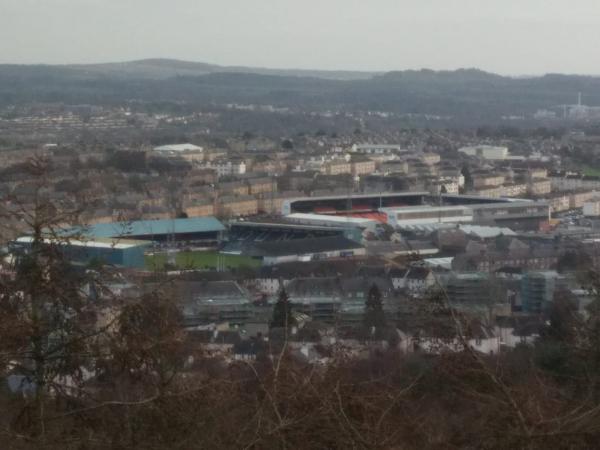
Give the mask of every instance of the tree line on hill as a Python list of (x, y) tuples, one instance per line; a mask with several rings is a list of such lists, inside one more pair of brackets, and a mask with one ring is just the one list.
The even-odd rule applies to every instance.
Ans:
[(539, 109), (574, 103), (578, 92), (585, 92), (586, 104), (600, 105), (600, 78), (596, 77), (552, 74), (540, 77), (520, 78), (503, 77), (473, 69), (437, 72), (428, 70), (392, 72), (363, 79), (327, 79), (314, 77), (249, 73), (212, 73), (161, 78), (146, 78), (135, 72), (128, 73), (102, 72), (74, 67), (0, 65), (0, 106), (37, 103), (120, 105), (130, 102), (153, 103), (177, 104), (181, 102), (198, 107), (233, 103), (273, 105), (309, 110), (386, 111), (404, 114), (422, 114), (452, 116), (460, 123), (498, 123), (502, 116), (519, 115), (530, 115)]

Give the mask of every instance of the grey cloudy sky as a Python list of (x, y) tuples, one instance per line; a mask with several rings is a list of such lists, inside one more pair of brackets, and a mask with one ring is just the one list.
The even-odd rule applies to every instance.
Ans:
[(451, 69), (462, 67), (474, 67), (505, 74), (534, 74), (552, 72), (600, 74), (600, 0), (0, 0), (0, 63), (81, 63), (119, 61), (156, 57), (174, 58), (228, 65), (242, 65), (285, 68), (384, 70), (416, 68)]

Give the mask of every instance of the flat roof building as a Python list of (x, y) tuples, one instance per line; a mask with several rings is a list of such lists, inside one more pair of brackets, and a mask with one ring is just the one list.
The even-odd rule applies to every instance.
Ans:
[[(68, 260), (76, 263), (87, 264), (94, 262), (128, 268), (145, 268), (144, 252), (150, 243), (142, 241), (119, 239), (105, 239), (99, 238), (87, 240), (81, 239), (66, 239), (63, 241), (57, 239), (47, 238), (43, 240), (46, 245), (53, 245), (57, 246)], [(30, 248), (34, 238), (30, 236), (25, 236), (19, 238), (11, 244), (13, 252), (17, 253), (21, 250), (27, 252)]]
[[(388, 211), (395, 210), (397, 214), (407, 214), (405, 224), (432, 223), (472, 222), (477, 224), (503, 226), (518, 229), (537, 229), (540, 223), (549, 219), (550, 207), (548, 201), (538, 200), (534, 201), (525, 199), (494, 198), (482, 196), (449, 194), (434, 195), (428, 192), (383, 192), (379, 193), (307, 197), (284, 200), (282, 207), (283, 215), (288, 216), (297, 213), (344, 217), (349, 216), (357, 216), (380, 212), (388, 215)], [(394, 225), (394, 216), (389, 224)], [(411, 222), (410, 214), (415, 220)]]
[(252, 306), (248, 292), (234, 281), (177, 281), (174, 286), (176, 294), (182, 303), (185, 326), (196, 326), (211, 323), (218, 323), (227, 322), (238, 325), (246, 323), (252, 316)]
[(203, 147), (198, 146), (188, 143), (183, 144), (174, 144), (159, 146), (153, 148), (154, 153), (165, 158), (178, 158), (190, 161), (200, 161), (204, 159), (204, 151)]
[(282, 218), (274, 220), (268, 219), (248, 221), (249, 220), (229, 222), (228, 247), (235, 243), (248, 243), (278, 241), (287, 241), (297, 239), (344, 236), (357, 241), (362, 241), (362, 230), (354, 227), (337, 226), (329, 225), (312, 225), (297, 223)]
[(539, 271), (537, 272), (529, 272), (524, 275), (521, 281), (521, 299), (524, 311), (531, 313), (541, 313), (547, 310), (553, 301), (555, 292), (564, 286), (564, 278), (555, 271)]
[(381, 208), (380, 211), (386, 214), (388, 218), (387, 222), (392, 226), (397, 227), (409, 225), (433, 223), (448, 223), (473, 222), (473, 213), (472, 209), (462, 206), (444, 206), (440, 207), (422, 206), (417, 207), (395, 208)]
[(508, 148), (503, 146), (480, 145), (471, 146), (463, 147), (458, 150), (459, 152), (469, 156), (478, 157), (489, 160), (504, 160), (508, 158), (509, 154)]
[(301, 262), (318, 260), (337, 259), (359, 256), (363, 256), (367, 253), (365, 247), (357, 242), (341, 236), (332, 236), (334, 237), (299, 239), (295, 239), (287, 241), (263, 242), (259, 242), (247, 249), (244, 253), (255, 258), (262, 260), (263, 265), (272, 265), (291, 262)]
[(292, 213), (285, 217), (288, 220), (300, 224), (322, 226), (345, 227), (356, 227), (370, 231), (374, 231), (379, 221), (372, 219), (348, 216), (304, 213)]
[(132, 221), (128, 221), (95, 224), (89, 227), (77, 228), (67, 231), (67, 235), (81, 234), (93, 239), (102, 238), (124, 238), (158, 242), (165, 242), (171, 239), (178, 241), (197, 241), (206, 240), (217, 241), (221, 239), (221, 235), (225, 228), (221, 222), (213, 217), (197, 217), (191, 218)]
[(351, 151), (356, 153), (373, 154), (385, 154), (405, 152), (409, 152), (409, 150), (403, 149), (400, 145), (388, 144), (355, 144), (351, 147)]

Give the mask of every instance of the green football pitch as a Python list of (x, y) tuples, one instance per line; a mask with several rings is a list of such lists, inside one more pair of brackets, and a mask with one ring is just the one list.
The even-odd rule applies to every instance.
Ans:
[[(256, 267), (260, 266), (260, 261), (246, 256), (220, 254), (216, 252), (196, 251), (184, 251), (175, 254), (175, 263), (177, 268), (182, 270), (189, 269), (210, 269), (217, 268), (219, 265), (224, 268), (238, 268), (243, 266), (252, 267)], [(147, 255), (145, 259), (146, 267), (151, 270), (160, 270), (165, 268), (168, 258), (167, 253), (156, 253), (151, 255)]]
[(583, 170), (584, 175), (589, 176), (600, 176), (600, 170), (599, 168), (589, 167), (584, 167)]

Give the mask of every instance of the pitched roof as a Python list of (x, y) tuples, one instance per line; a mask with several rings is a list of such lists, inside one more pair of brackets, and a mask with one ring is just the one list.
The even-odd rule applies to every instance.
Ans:
[(234, 281), (202, 281), (198, 282), (192, 281), (178, 281), (176, 284), (177, 291), (181, 299), (186, 303), (190, 302), (211, 303), (217, 304), (222, 303), (248, 303), (249, 299), (248, 294)]
[(184, 144), (174, 144), (159, 146), (153, 149), (160, 152), (164, 151), (173, 152), (198, 151), (202, 151), (204, 147), (201, 147), (188, 143)]

